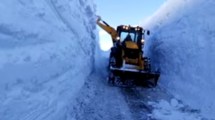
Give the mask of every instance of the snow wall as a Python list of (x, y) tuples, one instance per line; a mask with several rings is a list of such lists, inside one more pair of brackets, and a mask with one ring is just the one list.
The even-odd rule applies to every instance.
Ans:
[(92, 72), (93, 66), (95, 48), (97, 44), (95, 40), (96, 36), (95, 32), (96, 28), (94, 16), (95, 11), (93, 1), (89, 0), (9, 0), (2, 0), (0, 3), (0, 80), (0, 120), (28, 120), (33, 119), (38, 120), (42, 119), (61, 120), (65, 120), (69, 117), (69, 113), (75, 93), (81, 88), (88, 76)]
[(175, 96), (180, 99), (187, 104), (197, 109), (200, 109), (207, 117), (215, 118), (215, 93), (214, 95), (215, 87), (215, 79), (214, 81), (215, 73), (215, 21), (215, 9), (214, 11), (215, 1), (213, 0), (172, 0), (168, 0), (143, 26), (150, 29), (152, 34), (148, 41), (145, 43), (149, 45), (146, 49), (147, 55), (151, 57), (153, 64), (157, 65), (161, 73), (161, 77), (159, 83)]

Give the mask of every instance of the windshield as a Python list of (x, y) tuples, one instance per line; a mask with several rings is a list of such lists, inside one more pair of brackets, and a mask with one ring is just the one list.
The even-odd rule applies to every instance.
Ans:
[(142, 34), (134, 32), (134, 33), (129, 32), (131, 33), (125, 32), (121, 32), (120, 36), (121, 40), (121, 42), (125, 40), (128, 35), (130, 35), (131, 39), (131, 41), (135, 42), (139, 42), (137, 41), (139, 40), (142, 38)]
[[(127, 36), (129, 33), (127, 32), (122, 32), (120, 38), (121, 36), (121, 41), (124, 41)], [(135, 34), (134, 33), (130, 33), (131, 39), (133, 41), (135, 41)]]

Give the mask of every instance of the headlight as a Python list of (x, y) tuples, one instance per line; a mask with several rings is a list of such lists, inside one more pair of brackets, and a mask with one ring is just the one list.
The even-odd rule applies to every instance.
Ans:
[(138, 26), (134, 29), (137, 31), (141, 30), (140, 29)]
[(141, 39), (141, 43), (144, 44), (145, 40), (143, 39)]
[(120, 40), (120, 37), (117, 37), (116, 39), (117, 41)]

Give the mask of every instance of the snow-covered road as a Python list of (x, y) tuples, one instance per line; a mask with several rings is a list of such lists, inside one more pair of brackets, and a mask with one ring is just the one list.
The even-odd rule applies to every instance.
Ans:
[(123, 95), (121, 95), (119, 89), (106, 85), (104, 82), (105, 77), (98, 76), (98, 74), (93, 74), (85, 84), (80, 92), (79, 96), (77, 96), (76, 102), (73, 107), (72, 114), (73, 118), (79, 120), (84, 120), (88, 119), (95, 120), (106, 120), (119, 119), (126, 120), (130, 119), (130, 115), (129, 109), (126, 105)]
[(94, 73), (85, 84), (79, 93), (76, 99), (73, 103), (71, 107), (71, 115), (73, 119), (80, 120), (111, 120), (163, 120), (201, 120), (202, 118), (199, 110), (192, 109), (187, 106), (183, 105), (183, 103), (175, 99), (170, 95), (163, 89), (158, 86), (157, 88), (144, 88), (140, 87), (130, 88), (123, 88), (111, 86), (106, 83), (106, 76), (101, 77)]
[(80, 120), (113, 120), (199, 120), (203, 119), (199, 110), (192, 109), (188, 106), (184, 105), (181, 101), (176, 99), (171, 95), (167, 93), (165, 89), (159, 86), (155, 88), (137, 87), (118, 87), (107, 84), (107, 74), (104, 66), (102, 67), (100, 66), (99, 70), (91, 74), (89, 78), (79, 92), (75, 100), (72, 104), (70, 112), (73, 119)]

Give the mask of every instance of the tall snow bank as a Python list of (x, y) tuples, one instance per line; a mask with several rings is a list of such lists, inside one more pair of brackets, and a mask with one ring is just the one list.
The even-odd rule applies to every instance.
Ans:
[(215, 63), (214, 65), (215, 57), (215, 9), (214, 11), (215, 1), (213, 0), (173, 0), (169, 0), (149, 19), (144, 26), (147, 28), (150, 28), (152, 34), (150, 40), (146, 41), (148, 45), (146, 49), (147, 53), (151, 58), (153, 63), (159, 67), (161, 74), (160, 83), (165, 87), (173, 94), (184, 102), (194, 107), (194, 108), (201, 109), (204, 114), (209, 117), (215, 118), (215, 103), (214, 101), (215, 97), (214, 93), (215, 89), (215, 79), (214, 81), (215, 73)]
[(94, 8), (92, 0), (7, 0), (2, 0), (0, 3), (0, 80), (0, 120), (23, 120), (38, 119), (64, 120), (69, 117), (69, 113), (68, 109), (75, 94), (80, 88), (92, 70), (94, 59), (94, 49), (96, 45), (94, 30), (96, 29), (94, 19)]

